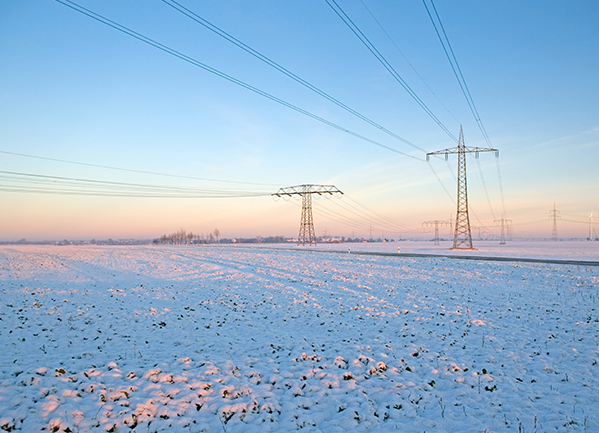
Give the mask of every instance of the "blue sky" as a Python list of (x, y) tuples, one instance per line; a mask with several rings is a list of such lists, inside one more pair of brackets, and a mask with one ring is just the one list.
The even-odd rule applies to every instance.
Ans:
[[(215, 182), (110, 170), (0, 153), (0, 171), (175, 187), (229, 189), (270, 193), (281, 187), (307, 183), (335, 184), (347, 197), (314, 201), (316, 234), (368, 236), (371, 224), (375, 235), (422, 237), (422, 221), (455, 217), (455, 159), (431, 161), (439, 182), (420, 152), (370, 126), (264, 64), (158, 0), (144, 1), (79, 0), (79, 4), (210, 66), (336, 124), (419, 159), (413, 159), (367, 143), (257, 95), (95, 21), (54, 1), (9, 0), (0, 4), (0, 151), (130, 169), (240, 183)], [(559, 235), (584, 237), (588, 232), (587, 217), (594, 209), (599, 215), (599, 86), (596, 79), (599, 68), (599, 5), (593, 1), (468, 1), (452, 2), (439, 0), (435, 3), (493, 147), (499, 148), (506, 214), (513, 222), (515, 236), (551, 236), (549, 212), (555, 202), (562, 215)], [(355, 37), (324, 0), (194, 2), (181, 0), (181, 4), (357, 111), (427, 151), (456, 146)], [(0, 191), (3, 207), (0, 216), (0, 239), (29, 239), (153, 237), (182, 228), (205, 233), (218, 227), (224, 237), (297, 234), (300, 212), (298, 201), (275, 201), (271, 197), (195, 199), (74, 196)], [(456, 136), (462, 124), (467, 146), (486, 146), (421, 1), (337, 0), (339, 4), (429, 108)], [(495, 155), (483, 153), (478, 161), (468, 158), (469, 192), (472, 224), (490, 229), (503, 212)], [(379, 217), (359, 218), (350, 205), (366, 207), (395, 223), (384, 225)], [(404, 54), (399, 53), (364, 6), (368, 8)], [(352, 224), (341, 224), (339, 213)]]

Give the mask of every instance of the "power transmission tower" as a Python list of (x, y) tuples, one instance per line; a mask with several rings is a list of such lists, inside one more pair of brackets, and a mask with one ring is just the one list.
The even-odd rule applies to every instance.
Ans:
[(494, 223), (500, 225), (501, 234), (500, 237), (500, 245), (505, 245), (506, 243), (506, 237), (512, 238), (508, 234), (510, 230), (509, 228), (509, 224), (511, 224), (511, 220), (509, 220), (505, 219), (502, 214), (502, 218), (498, 220), (494, 220)]
[(476, 226), (472, 226), (471, 224), (471, 230), (472, 232), (476, 231), (477, 233), (476, 239), (479, 240), (481, 240), (481, 228), (485, 228), (484, 227)]
[(589, 235), (588, 239), (589, 241), (593, 240), (593, 236), (592, 236), (594, 231), (593, 224), (593, 210), (590, 215), (589, 217), (588, 215), (589, 221)]
[(555, 209), (555, 202), (554, 205), (554, 209), (550, 211), (549, 219), (553, 219), (552, 240), (556, 241), (558, 240), (557, 221), (557, 220), (562, 218), (559, 215), (559, 211)]
[(435, 229), (434, 244), (435, 246), (440, 244), (439, 241), (439, 226), (442, 226), (441, 227), (450, 225), (451, 223), (450, 221), (436, 220), (432, 220), (430, 221), (426, 221), (422, 223), (423, 228), (424, 227), (433, 226), (434, 224)]
[(324, 194), (328, 194), (332, 195), (336, 193), (344, 194), (333, 185), (318, 185), (306, 184), (303, 185), (281, 188), (271, 196), (278, 196), (276, 197), (298, 195), (302, 197), (302, 210), (300, 226), (298, 238), (298, 245), (316, 245), (316, 237), (313, 223), (312, 204), (312, 195), (316, 194), (320, 195)]
[(457, 199), (457, 210), (454, 234), (454, 240), (452, 249), (469, 250), (473, 250), (470, 223), (468, 209), (467, 182), (466, 169), (466, 153), (474, 153), (477, 159), (480, 152), (494, 152), (497, 158), (499, 154), (499, 149), (490, 148), (466, 147), (464, 143), (462, 128), (460, 125), (458, 147), (427, 153), (426, 157), (428, 162), (431, 155), (445, 155), (446, 161), (449, 154), (458, 154)]

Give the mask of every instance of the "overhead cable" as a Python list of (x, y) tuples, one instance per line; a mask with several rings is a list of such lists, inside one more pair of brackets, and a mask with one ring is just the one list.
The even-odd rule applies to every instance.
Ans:
[[(312, 210), (315, 214), (336, 222), (355, 228), (362, 230), (367, 230), (368, 226), (362, 223), (353, 220), (343, 215), (333, 211), (326, 211), (320, 207), (313, 207)], [(302, 205), (292, 200), (291, 203), (301, 208), (302, 208)], [(336, 215), (336, 216), (330, 214), (332, 213)]]
[(413, 90), (403, 79), (385, 58), (362, 32), (337, 3), (335, 0), (325, 0), (325, 1), (358, 38), (393, 77), (408, 93), (416, 102), (431, 118), (454, 142), (458, 141), (457, 139), (449, 130), (434, 114)]
[(485, 180), (482, 168), (480, 163), (480, 159), (475, 157), (475, 160), (477, 164), (479, 179), (481, 180), (483, 188), (484, 193), (485, 193), (488, 205), (494, 220), (496, 219), (495, 213), (494, 213), (491, 202), (489, 194), (487, 189)]
[(117, 30), (171, 55), (213, 74), (228, 81), (293, 110), (313, 119), (367, 142), (410, 158), (423, 161), (424, 159), (405, 153), (359, 134), (294, 105), (246, 83), (179, 52), (115, 22), (104, 17), (69, 0), (54, 0), (57, 2), (93, 19)]
[(431, 0), (431, 4), (440, 27), (443, 34), (443, 38), (441, 35), (426, 3), (426, 0), (423, 0), (424, 5), (445, 53), (451, 66), (455, 76), (459, 84), (463, 94), (487, 144), (492, 147), (490, 140), (482, 122), (480, 116), (472, 98), (471, 94), (466, 83), (448, 38), (433, 1)]
[[(333, 202), (347, 211), (366, 219), (376, 221), (379, 225), (397, 230), (409, 230), (409, 227), (391, 220), (360, 203), (354, 199), (344, 194), (344, 196), (338, 198), (337, 200), (333, 200)], [(349, 200), (356, 204), (359, 208), (346, 201)]]
[(144, 174), (167, 177), (185, 179), (207, 181), (214, 182), (238, 184), (248, 185), (269, 186), (278, 186), (278, 184), (258, 183), (254, 182), (223, 180), (219, 179), (198, 177), (163, 173), (141, 170), (110, 166), (97, 164), (80, 162), (55, 158), (13, 152), (0, 150), (0, 153), (4, 154), (36, 159), (71, 164), (75, 165), (99, 168), (134, 173)]
[(397, 232), (402, 231), (398, 226), (394, 225), (384, 222), (379, 219), (373, 219), (370, 217), (360, 214), (345, 206), (349, 203), (343, 203), (342, 197), (336, 200), (332, 199), (328, 200), (333, 203), (342, 209), (347, 214), (351, 214), (358, 218), (365, 220), (380, 227)]
[(448, 113), (456, 122), (460, 123), (458, 120), (445, 105), (431, 88), (428, 84), (408, 59), (389, 34), (367, 6), (363, 0), (360, 1), (366, 10), (396, 49), (427, 88)]
[(131, 197), (164, 198), (232, 198), (270, 196), (266, 192), (210, 189), (154, 185), (76, 178), (6, 171), (0, 171), (0, 191), (11, 192), (23, 192), (53, 194), (98, 196)]
[(174, 0), (161, 0), (166, 4), (201, 25), (263, 62), (297, 82), (343, 109), (378, 129), (412, 147), (425, 153), (428, 151), (403, 138), (346, 105), (327, 93), (303, 79), (271, 59), (252, 48), (210, 22)]
[[(460, 67), (448, 37), (441, 20), (433, 0), (430, 0), (433, 11), (441, 29), (441, 34), (425, 0), (422, 0), (429, 17), (448, 60), (462, 92), (466, 100), (472, 114), (479, 128), (484, 139), (489, 147), (493, 147), (475, 104)], [(506, 215), (505, 203), (502, 183), (502, 179), (498, 160), (497, 162), (498, 180), (499, 184), (503, 210), (503, 214)]]

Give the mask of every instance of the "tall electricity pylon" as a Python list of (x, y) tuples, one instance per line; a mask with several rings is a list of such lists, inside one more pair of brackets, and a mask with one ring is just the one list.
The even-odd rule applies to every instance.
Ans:
[(513, 228), (512, 221), (510, 220), (506, 220), (507, 224), (506, 223), (507, 233), (507, 239), (508, 241), (512, 241), (513, 239)]
[[(509, 230), (509, 225), (511, 224), (511, 220), (509, 220), (505, 219), (502, 214), (502, 218), (498, 220), (494, 220), (495, 225), (496, 224), (500, 224), (501, 233), (500, 240), (500, 245), (505, 245), (506, 243), (506, 235)], [(507, 236), (511, 241), (511, 235)]]
[(593, 240), (593, 236), (592, 236), (594, 231), (593, 224), (593, 210), (589, 216), (588, 215), (589, 221), (589, 235), (588, 240), (591, 241)]
[(302, 198), (302, 210), (299, 234), (298, 237), (298, 245), (317, 245), (313, 222), (312, 205), (312, 195), (316, 194), (320, 195), (324, 194), (328, 194), (332, 195), (336, 193), (344, 194), (333, 185), (318, 185), (306, 184), (297, 186), (282, 188), (272, 195), (278, 197), (285, 196), (300, 195)]
[(443, 227), (444, 226), (448, 226), (452, 223), (450, 221), (436, 220), (432, 220), (430, 221), (426, 221), (422, 223), (423, 228), (424, 227), (433, 226), (434, 224), (435, 230), (434, 244), (435, 246), (440, 244), (439, 239), (439, 226)]
[(557, 221), (557, 220), (562, 218), (559, 215), (559, 211), (555, 209), (555, 202), (554, 205), (554, 209), (550, 211), (549, 219), (553, 219), (552, 240), (556, 241), (558, 240)]
[(480, 152), (494, 152), (497, 158), (499, 154), (499, 149), (491, 148), (466, 147), (464, 143), (462, 128), (460, 125), (458, 147), (427, 153), (426, 158), (428, 162), (431, 155), (444, 155), (447, 162), (449, 154), (458, 154), (458, 160), (457, 197), (457, 210), (454, 234), (454, 240), (452, 249), (467, 250), (473, 250), (470, 223), (468, 209), (467, 182), (466, 169), (466, 153), (474, 153), (477, 159)]

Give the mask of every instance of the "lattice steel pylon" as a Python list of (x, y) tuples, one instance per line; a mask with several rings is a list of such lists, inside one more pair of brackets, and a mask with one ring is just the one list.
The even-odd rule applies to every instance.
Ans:
[(505, 245), (506, 243), (506, 237), (511, 237), (505, 232), (508, 232), (511, 221), (506, 219), (505, 219), (502, 214), (502, 218), (494, 220), (494, 223), (500, 225), (500, 245)]
[(446, 161), (449, 154), (458, 154), (458, 160), (457, 197), (457, 210), (454, 233), (454, 240), (452, 249), (467, 250), (473, 250), (470, 223), (468, 209), (467, 182), (466, 169), (466, 153), (474, 153), (477, 159), (480, 152), (494, 152), (497, 158), (499, 154), (499, 149), (491, 148), (466, 147), (464, 143), (462, 128), (460, 125), (458, 147), (427, 153), (426, 158), (428, 162), (431, 155), (445, 155)]
[(430, 221), (426, 221), (422, 223), (422, 227), (433, 226), (433, 224), (435, 229), (434, 244), (435, 246), (440, 245), (439, 238), (439, 226), (443, 227), (444, 226), (449, 226), (451, 223), (451, 221), (436, 220), (432, 220)]
[(302, 210), (300, 226), (298, 238), (298, 245), (317, 245), (313, 222), (312, 205), (312, 195), (316, 194), (320, 195), (324, 194), (328, 194), (332, 195), (336, 193), (344, 194), (333, 185), (320, 185), (304, 184), (304, 185), (282, 188), (272, 195), (278, 197), (285, 196), (300, 195), (302, 198)]
[(557, 228), (557, 220), (562, 218), (559, 216), (559, 212), (555, 207), (555, 202), (554, 205), (554, 209), (550, 211), (550, 214), (549, 219), (553, 219), (552, 238), (552, 240), (557, 241), (559, 240)]

